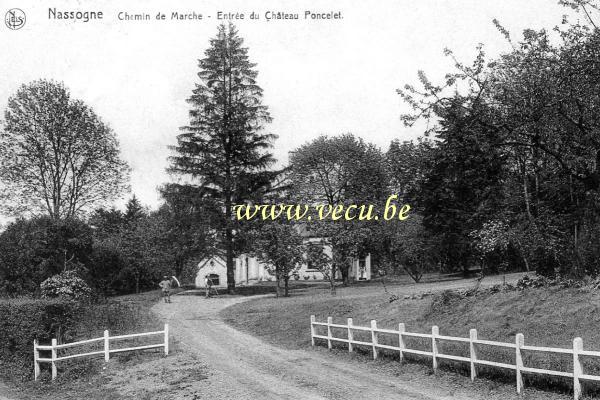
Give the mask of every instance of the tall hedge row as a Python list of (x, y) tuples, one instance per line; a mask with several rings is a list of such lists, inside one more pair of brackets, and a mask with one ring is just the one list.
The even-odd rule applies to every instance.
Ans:
[(0, 299), (0, 373), (7, 378), (20, 380), (31, 379), (33, 372), (33, 342), (36, 338), (40, 344), (49, 344), (52, 338), (56, 338), (62, 341), (70, 341), (75, 335), (76, 320), (81, 305), (75, 302), (56, 300), (26, 299)]

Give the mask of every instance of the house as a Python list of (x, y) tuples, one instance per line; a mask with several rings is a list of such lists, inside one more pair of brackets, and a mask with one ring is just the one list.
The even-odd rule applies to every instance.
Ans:
[(211, 280), (214, 287), (221, 288), (227, 288), (227, 271), (225, 262), (221, 257), (215, 256), (202, 260), (198, 265), (198, 269), (195, 280), (195, 287), (200, 288), (205, 287), (205, 277), (207, 276)]
[[(266, 281), (274, 281), (275, 277), (269, 273), (267, 266), (256, 258), (246, 254), (242, 254), (234, 259), (234, 278), (237, 285), (251, 285)], [(204, 278), (207, 274), (213, 281), (213, 285), (217, 287), (227, 287), (226, 263), (224, 259), (218, 256), (216, 256), (201, 261), (198, 265), (198, 271), (196, 277), (196, 287), (204, 287)], [(371, 255), (369, 254), (364, 257), (352, 259), (349, 271), (349, 275), (350, 281), (367, 281), (371, 279)], [(305, 263), (300, 266), (300, 268), (292, 279), (307, 281), (324, 280), (323, 274), (318, 270)], [(331, 256), (331, 246), (324, 245), (324, 251)], [(336, 278), (341, 280), (341, 273), (337, 271)], [(307, 238), (306, 241), (313, 241), (318, 239), (313, 239)]]

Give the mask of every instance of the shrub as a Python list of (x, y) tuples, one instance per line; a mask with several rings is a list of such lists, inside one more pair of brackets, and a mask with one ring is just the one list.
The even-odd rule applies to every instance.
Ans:
[(91, 296), (92, 291), (85, 281), (77, 276), (76, 271), (66, 271), (53, 276), (45, 280), (41, 285), (41, 292), (43, 297), (48, 298), (56, 298), (58, 297), (69, 300), (82, 300), (87, 299)]
[(21, 380), (30, 378), (33, 370), (33, 342), (35, 338), (41, 343), (48, 344), (52, 338), (56, 338), (61, 342), (71, 341), (75, 334), (73, 327), (77, 319), (78, 311), (81, 306), (79, 303), (55, 299), (12, 299), (8, 300), (0, 300), (0, 339), (0, 371), (10, 375), (5, 377)]

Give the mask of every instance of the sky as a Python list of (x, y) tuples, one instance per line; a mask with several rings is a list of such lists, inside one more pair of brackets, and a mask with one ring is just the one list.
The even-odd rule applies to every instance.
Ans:
[[(386, 150), (392, 139), (411, 140), (422, 134), (423, 124), (410, 128), (403, 126), (399, 116), (408, 110), (395, 90), (409, 83), (416, 84), (417, 70), (423, 70), (435, 83), (452, 69), (452, 61), (443, 55), (443, 48), (452, 48), (458, 59), (472, 61), (477, 43), (484, 43), (487, 54), (492, 57), (510, 50), (510, 46), (491, 22), (495, 18), (518, 39), (525, 28), (553, 28), (567, 11), (554, 0), (406, 0), (230, 1), (182, 0), (160, 1), (66, 1), (0, 0), (0, 15), (4, 16), (7, 10), (18, 6), (26, 15), (26, 23), (20, 30), (11, 30), (0, 24), (0, 119), (9, 97), (23, 84), (41, 78), (63, 81), (75, 97), (90, 105), (114, 130), (120, 141), (122, 156), (132, 167), (131, 182), (132, 192), (147, 206), (154, 208), (161, 202), (156, 187), (172, 179), (165, 173), (170, 146), (175, 144), (179, 128), (188, 122), (188, 98), (198, 78), (198, 61), (217, 31), (217, 12), (245, 13), (245, 20), (233, 20), (249, 49), (249, 58), (258, 65), (258, 84), (264, 89), (264, 104), (269, 107), (273, 120), (265, 129), (279, 136), (272, 149), (280, 164), (287, 163), (288, 152), (322, 134), (333, 135), (350, 132)], [(58, 11), (101, 11), (104, 19), (85, 22), (49, 18), (49, 8)], [(304, 20), (305, 10), (320, 12), (340, 12), (343, 18), (336, 20)], [(299, 20), (265, 20), (266, 11), (299, 13)], [(171, 12), (202, 14), (203, 20), (171, 20)], [(150, 21), (120, 21), (119, 13), (151, 15)], [(163, 22), (154, 18), (160, 11), (167, 17)], [(261, 16), (257, 21), (248, 18), (251, 11)], [(123, 199), (114, 204), (122, 207)]]

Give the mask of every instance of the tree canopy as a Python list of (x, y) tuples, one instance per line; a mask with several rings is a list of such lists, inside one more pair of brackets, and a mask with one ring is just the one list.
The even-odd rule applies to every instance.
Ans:
[(74, 217), (84, 212), (105, 204), (119, 197), (127, 188), (130, 167), (121, 158), (117, 137), (107, 124), (102, 121), (91, 108), (79, 100), (73, 99), (62, 83), (44, 80), (38, 80), (22, 86), (8, 101), (3, 128), (0, 132), (0, 208), (4, 213), (14, 216), (43, 213), (55, 219)]

